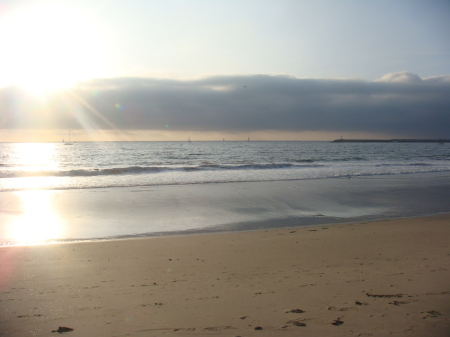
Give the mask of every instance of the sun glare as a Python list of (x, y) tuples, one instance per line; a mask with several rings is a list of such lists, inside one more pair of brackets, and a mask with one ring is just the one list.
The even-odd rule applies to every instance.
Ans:
[[(63, 229), (63, 221), (55, 210), (54, 205), (55, 199), (52, 195), (51, 191), (33, 190), (16, 192), (17, 198), (11, 198), (18, 201), (13, 203), (12, 211), (10, 215), (12, 219), (6, 222), (6, 236), (8, 240), (20, 245), (44, 243), (48, 240), (61, 237)], [(14, 159), (23, 170), (31, 175), (35, 172), (50, 170), (55, 169), (57, 166), (55, 155), (55, 148), (58, 144), (38, 143), (33, 143), (27, 144), (16, 144), (15, 148), (16, 150), (12, 155)], [(35, 177), (31, 176), (24, 181), (26, 188), (32, 188), (40, 183), (44, 179), (52, 179), (45, 177)]]
[(39, 94), (67, 87), (79, 81), (102, 75), (104, 68), (105, 51), (98, 25), (79, 9), (60, 4), (52, 3), (23, 7), (0, 18), (0, 39), (2, 43), (2, 51), (0, 68), (3, 82), (20, 86), (33, 93)]

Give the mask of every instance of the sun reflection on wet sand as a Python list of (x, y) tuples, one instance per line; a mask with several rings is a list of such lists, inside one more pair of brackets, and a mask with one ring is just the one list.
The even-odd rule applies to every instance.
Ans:
[(28, 191), (19, 193), (18, 206), (20, 210), (13, 215), (13, 220), (7, 223), (7, 240), (13, 244), (22, 245), (38, 244), (49, 243), (52, 239), (56, 239), (62, 236), (65, 227), (64, 220), (59, 217), (53, 206), (53, 202), (51, 195), (48, 191)]

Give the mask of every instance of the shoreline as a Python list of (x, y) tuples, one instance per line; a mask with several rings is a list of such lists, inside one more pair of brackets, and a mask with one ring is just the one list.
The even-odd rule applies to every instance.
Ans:
[(60, 326), (72, 327), (71, 336), (95, 335), (109, 337), (130, 334), (140, 336), (299, 336), (415, 336), (420, 337), (443, 336), (450, 332), (450, 288), (447, 281), (450, 277), (450, 254), (448, 240), (450, 233), (450, 213), (433, 216), (303, 227), (234, 232), (217, 235), (206, 234), (89, 242), (77, 242), (49, 245), (0, 247), (2, 271), (0, 281), (0, 329), (5, 335), (14, 337), (29, 334), (46, 337)]
[(393, 218), (421, 216), (449, 212), (447, 200), (450, 200), (450, 176), (418, 174), (398, 177), (388, 176), (372, 178), (330, 179), (212, 184), (203, 184), (72, 190), (49, 190), (6, 192), (0, 193), (0, 243), (32, 244), (40, 242), (86, 240), (197, 233), (223, 232), (284, 227), (294, 227)]

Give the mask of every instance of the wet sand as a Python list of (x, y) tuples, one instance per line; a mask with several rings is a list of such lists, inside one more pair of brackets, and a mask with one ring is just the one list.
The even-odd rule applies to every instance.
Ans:
[(60, 244), (37, 246), (0, 247), (0, 336), (49, 336), (61, 326), (74, 329), (63, 333), (71, 336), (372, 336), (448, 336), (450, 331), (450, 214), (429, 217), (387, 220), (297, 228), (287, 228), (253, 231)]
[(417, 174), (288, 181), (175, 185), (69, 190), (32, 190), (0, 193), (0, 246), (3, 242), (90, 239), (112, 237), (151, 236), (172, 233), (230, 231), (352, 222), (388, 218), (421, 216), (449, 212), (450, 188), (450, 176), (446, 174)]

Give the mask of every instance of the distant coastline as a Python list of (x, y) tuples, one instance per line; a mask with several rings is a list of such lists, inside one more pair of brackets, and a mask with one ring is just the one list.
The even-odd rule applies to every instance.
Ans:
[(357, 143), (370, 142), (393, 143), (399, 142), (400, 143), (450, 143), (450, 139), (346, 139), (340, 138), (342, 139), (337, 139), (332, 142), (343, 143)]

